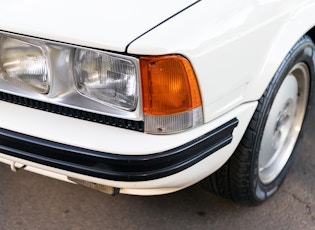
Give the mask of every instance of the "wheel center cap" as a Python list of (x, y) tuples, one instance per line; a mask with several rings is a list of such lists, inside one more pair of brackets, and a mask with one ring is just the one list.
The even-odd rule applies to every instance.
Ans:
[(280, 131), (280, 130), (283, 125), (285, 121), (285, 116), (282, 114), (281, 114), (277, 122), (276, 126), (275, 131)]

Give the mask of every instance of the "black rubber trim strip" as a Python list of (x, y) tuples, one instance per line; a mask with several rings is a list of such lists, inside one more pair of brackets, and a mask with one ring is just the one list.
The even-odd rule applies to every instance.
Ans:
[(135, 121), (103, 115), (71, 108), (59, 105), (49, 103), (37, 100), (27, 98), (2, 92), (0, 92), (0, 100), (3, 101), (12, 103), (35, 109), (41, 110), (70, 117), (79, 119), (103, 124), (121, 128), (142, 132), (144, 132), (144, 121)]
[(4, 129), (0, 129), (0, 152), (12, 156), (41, 164), (77, 173), (100, 178), (119, 181), (143, 181), (161, 178), (177, 173), (197, 163), (221, 148), (229, 144), (232, 140), (232, 133), (239, 121), (235, 118), (212, 131), (188, 143), (176, 148), (163, 152), (147, 155), (119, 155), (85, 149), (53, 142), (18, 133)]

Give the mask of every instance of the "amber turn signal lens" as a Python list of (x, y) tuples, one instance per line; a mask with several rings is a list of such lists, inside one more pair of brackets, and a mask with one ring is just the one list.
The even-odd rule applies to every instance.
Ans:
[(198, 84), (192, 67), (189, 61), (184, 57), (177, 55), (169, 55), (165, 56), (140, 57), (141, 75), (142, 84), (143, 104), (143, 110), (145, 114), (156, 115), (169, 115), (184, 112), (195, 108), (201, 106), (201, 99)]

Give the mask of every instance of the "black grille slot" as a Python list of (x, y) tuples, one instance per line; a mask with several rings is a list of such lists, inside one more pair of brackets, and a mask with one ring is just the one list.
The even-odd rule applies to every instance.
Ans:
[(137, 131), (144, 132), (144, 125), (143, 121), (134, 121), (125, 119), (117, 118), (85, 111), (80, 110), (66, 107), (36, 100), (14, 95), (8, 94), (9, 93), (0, 92), (0, 100), (20, 105), (35, 109), (37, 109), (66, 116), (80, 119), (84, 120), (103, 124), (127, 129)]

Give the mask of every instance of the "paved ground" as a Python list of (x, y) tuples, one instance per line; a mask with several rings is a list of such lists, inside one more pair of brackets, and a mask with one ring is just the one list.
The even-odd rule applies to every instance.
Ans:
[(70, 184), (23, 171), (16, 173), (11, 172), (8, 166), (0, 164), (0, 229), (90, 229), (191, 229), (253, 229), (257, 230), (264, 229), (315, 229), (315, 135), (310, 132), (315, 129), (315, 115), (309, 132), (306, 134), (300, 154), (279, 192), (267, 202), (257, 207), (245, 207), (225, 200), (203, 191), (198, 185), (176, 193), (168, 195), (151, 197), (142, 197), (121, 195), (113, 197), (75, 185)]

